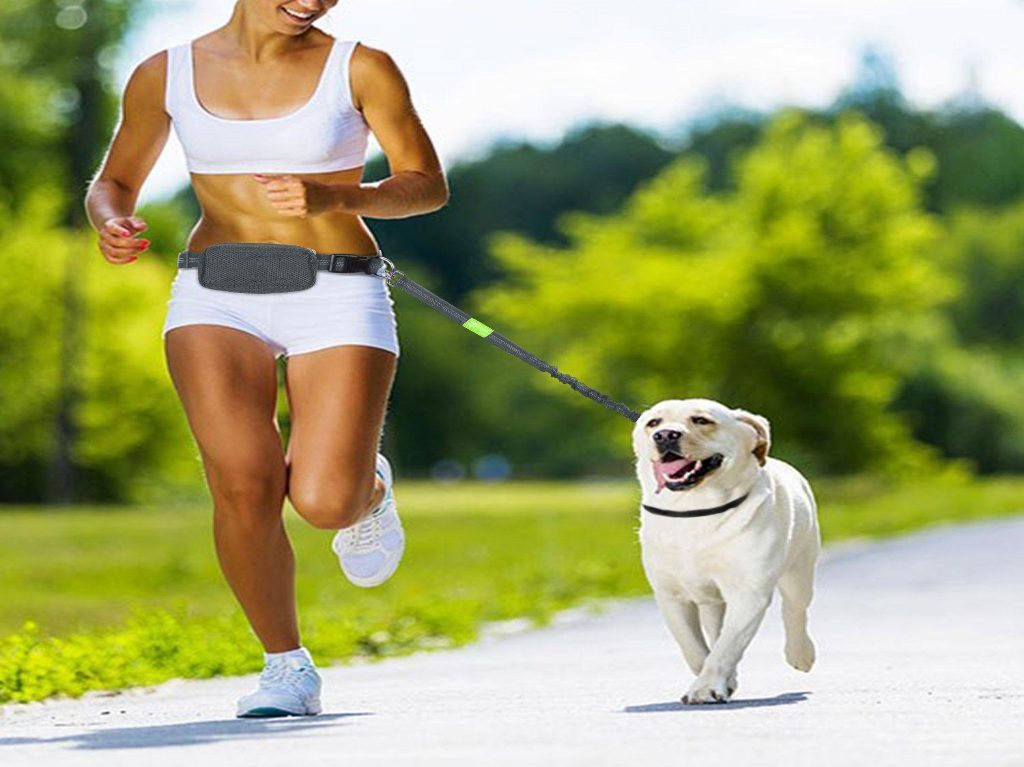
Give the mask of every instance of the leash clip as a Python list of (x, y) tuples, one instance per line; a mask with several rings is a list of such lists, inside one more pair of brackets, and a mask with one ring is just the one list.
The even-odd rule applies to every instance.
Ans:
[(404, 274), (401, 271), (397, 269), (393, 263), (386, 257), (380, 254), (379, 258), (384, 265), (383, 274), (378, 273), (389, 286), (393, 286), (393, 281)]

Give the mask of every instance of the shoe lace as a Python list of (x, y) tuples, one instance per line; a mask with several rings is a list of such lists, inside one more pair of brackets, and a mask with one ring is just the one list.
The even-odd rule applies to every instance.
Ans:
[(313, 669), (309, 666), (301, 666), (297, 668), (293, 668), (287, 664), (278, 662), (267, 664), (260, 675), (260, 686), (282, 686), (300, 696), (305, 694), (306, 690), (300, 681)]
[(345, 538), (348, 548), (352, 551), (362, 551), (375, 548), (383, 532), (382, 520), (390, 499), (390, 489), (380, 503), (365, 519), (345, 530)]
[(346, 537), (350, 549), (354, 551), (361, 551), (374, 548), (382, 533), (381, 519), (386, 505), (383, 503), (372, 512), (367, 518), (353, 526), (347, 533)]

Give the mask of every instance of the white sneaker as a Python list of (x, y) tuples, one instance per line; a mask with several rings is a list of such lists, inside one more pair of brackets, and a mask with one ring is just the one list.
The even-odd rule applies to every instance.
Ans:
[(238, 699), (236, 717), (253, 718), (312, 715), (321, 713), (321, 679), (307, 651), (305, 658), (296, 656), (269, 660), (260, 674), (258, 690)]
[(349, 527), (340, 529), (333, 539), (332, 548), (338, 557), (342, 571), (353, 584), (363, 587), (376, 586), (388, 580), (397, 568), (404, 552), (405, 538), (393, 493), (393, 474), (389, 461), (378, 452), (376, 462), (376, 473), (382, 477), (385, 487), (385, 494), (380, 504), (364, 520)]

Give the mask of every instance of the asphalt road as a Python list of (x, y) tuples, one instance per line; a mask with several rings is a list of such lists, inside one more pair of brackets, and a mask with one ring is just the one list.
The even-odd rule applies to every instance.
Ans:
[(252, 687), (254, 677), (172, 682), (145, 691), (0, 708), (0, 765), (141, 765), (146, 766), (346, 764), (362, 767), (417, 765), (710, 765), (1024, 765), (1024, 517), (1000, 522), (935, 530), (883, 543), (829, 549), (819, 568), (817, 596), (810, 613), (810, 630), (818, 646), (818, 666), (808, 675), (784, 665), (777, 598), (740, 668), (737, 700), (725, 706), (685, 707), (677, 701), (691, 680), (650, 598), (615, 603), (599, 614), (572, 612), (545, 629), (493, 637), (471, 647), (369, 664), (324, 669), (324, 713), (314, 718), (240, 721), (232, 717), (235, 698)]

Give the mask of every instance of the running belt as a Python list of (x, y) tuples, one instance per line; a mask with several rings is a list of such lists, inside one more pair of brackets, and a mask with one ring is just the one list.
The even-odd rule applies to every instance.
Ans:
[[(317, 270), (335, 273), (359, 273), (376, 274), (384, 264), (380, 257), (382, 252), (378, 251), (378, 255), (372, 257), (349, 254), (328, 254), (316, 253), (317, 265)], [(185, 250), (178, 254), (177, 264), (178, 268), (197, 268), (199, 264), (202, 253), (198, 252)]]

